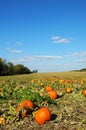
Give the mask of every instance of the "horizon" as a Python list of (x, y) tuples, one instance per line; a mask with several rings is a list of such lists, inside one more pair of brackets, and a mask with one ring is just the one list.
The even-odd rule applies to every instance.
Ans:
[(59, 72), (75, 70), (79, 70), (83, 68), (86, 68), (86, 38), (85, 40), (86, 32), (86, 1), (84, 0), (64, 0), (32, 0), (2, 0), (4, 1), (0, 1), (0, 26), (1, 24), (0, 31), (0, 44), (1, 42), (0, 51), (0, 56), (1, 58), (11, 62), (14, 64), (22, 64), (27, 67), (32, 71), (34, 70), (38, 70), (38, 72)]

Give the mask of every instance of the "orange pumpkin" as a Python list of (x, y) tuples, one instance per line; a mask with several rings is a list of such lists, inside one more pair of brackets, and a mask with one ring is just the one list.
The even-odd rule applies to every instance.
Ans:
[(66, 91), (67, 93), (71, 93), (72, 91), (72, 89), (68, 87), (67, 86)]
[(53, 90), (51, 86), (46, 86), (45, 89), (48, 93), (50, 91)]
[(21, 111), (21, 110), (23, 107), (23, 105), (19, 105), (16, 110), (17, 112)]
[(0, 124), (5, 124), (6, 122), (5, 118), (4, 117), (0, 117)]
[(0, 87), (0, 91), (4, 90), (2, 89), (4, 88)]
[(43, 124), (47, 122), (45, 121), (49, 121), (51, 118), (51, 113), (49, 109), (45, 107), (41, 108), (40, 109), (36, 111), (35, 116), (35, 118), (36, 122), (42, 125)]
[(21, 105), (19, 107), (18, 105), (17, 112), (19, 112), (19, 116), (22, 118), (25, 118), (27, 115), (27, 110), (29, 110)]
[(22, 108), (20, 114), (21, 112), (21, 117), (24, 118), (27, 116), (27, 109), (25, 109), (24, 107)]
[(53, 90), (48, 92), (49, 97), (53, 98), (51, 99), (56, 99), (58, 96), (57, 91)]
[(34, 108), (34, 103), (30, 100), (25, 100), (21, 102), (20, 105), (28, 108)]
[(27, 114), (28, 110), (34, 108), (34, 105), (32, 101), (30, 100), (25, 100), (21, 102), (16, 111), (19, 112), (21, 117), (23, 118), (27, 116)]
[(86, 89), (84, 89), (83, 91), (82, 89), (82, 93), (85, 97), (86, 95)]

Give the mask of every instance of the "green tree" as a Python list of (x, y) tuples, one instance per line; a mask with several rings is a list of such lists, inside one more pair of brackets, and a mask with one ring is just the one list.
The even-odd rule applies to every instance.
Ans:
[(10, 75), (14, 74), (14, 67), (13, 63), (9, 62), (7, 63), (8, 67), (8, 75)]
[(5, 59), (4, 61), (1, 57), (0, 60), (0, 75), (6, 75), (8, 71), (8, 67)]
[(14, 68), (15, 74), (28, 74), (32, 72), (28, 69), (28, 68), (23, 65), (19, 64), (15, 65)]
[(8, 75), (21, 74), (29, 74), (34, 72), (35, 74), (37, 71), (38, 70), (34, 70), (33, 72), (29, 71), (31, 70), (29, 69), (23, 65), (22, 64), (12, 65), (14, 64), (10, 62), (6, 62), (8, 61), (2, 59), (1, 57), (0, 60), (0, 75)]

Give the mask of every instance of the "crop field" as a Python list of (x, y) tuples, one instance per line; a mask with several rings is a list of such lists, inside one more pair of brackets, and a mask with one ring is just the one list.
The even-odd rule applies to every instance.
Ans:
[(59, 72), (55, 73), (36, 73), (25, 75), (5, 76), (0, 76), (0, 130), (86, 130), (86, 72)]

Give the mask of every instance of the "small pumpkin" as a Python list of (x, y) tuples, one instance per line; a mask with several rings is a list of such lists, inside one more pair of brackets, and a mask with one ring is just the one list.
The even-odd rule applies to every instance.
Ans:
[(2, 89), (4, 88), (0, 87), (0, 91), (4, 90)]
[(23, 107), (23, 105), (19, 105), (16, 110), (17, 112), (21, 111), (21, 110)]
[(50, 98), (55, 99), (58, 97), (57, 91), (55, 90), (51, 90), (53, 91), (49, 91), (48, 94)]
[(6, 122), (5, 118), (4, 117), (0, 117), (0, 124), (5, 124)]
[(67, 87), (66, 90), (67, 93), (71, 93), (72, 91), (73, 90), (69, 87)]
[(33, 108), (34, 108), (34, 103), (30, 100), (25, 100), (21, 102), (16, 111), (19, 112), (19, 116), (22, 118), (26, 117), (29, 110)]
[(37, 123), (42, 125), (43, 124), (47, 122), (45, 121), (49, 121), (51, 118), (51, 114), (50, 110), (46, 107), (41, 107), (43, 108), (38, 109), (35, 114), (35, 117), (34, 117)]
[(19, 115), (20, 118), (25, 118), (27, 115), (27, 111), (30, 110), (26, 108), (21, 105), (19, 107), (18, 105), (17, 111)]
[(30, 100), (25, 100), (21, 102), (20, 105), (31, 109), (34, 108), (34, 103)]
[(85, 97), (86, 95), (86, 89), (84, 89), (83, 91), (82, 89), (82, 93)]
[(45, 89), (48, 93), (50, 91), (53, 90), (51, 86), (46, 86)]
[(23, 107), (20, 112), (21, 113), (19, 113), (22, 118), (25, 118), (27, 115), (27, 109)]

